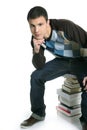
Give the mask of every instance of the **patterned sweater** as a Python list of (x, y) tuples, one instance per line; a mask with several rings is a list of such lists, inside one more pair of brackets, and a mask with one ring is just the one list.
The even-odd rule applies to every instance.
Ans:
[(72, 41), (71, 41), (65, 38), (67, 37), (64, 36), (64, 32), (60, 31), (57, 31), (53, 30), (52, 33), (51, 39), (50, 40), (45, 42), (45, 48), (51, 52), (55, 55), (61, 57), (61, 56), (65, 58), (77, 58), (81, 56), (80, 51), (82, 47), (81, 46), (81, 45), (76, 42)]
[[(58, 20), (54, 19), (50, 19), (50, 23), (52, 31), (52, 32), (49, 38), (47, 39), (46, 40), (45, 44), (45, 48), (53, 53), (53, 54), (58, 56), (62, 58), (62, 57), (65, 58), (76, 58), (80, 57), (87, 56), (87, 55), (84, 55), (84, 51), (83, 50), (87, 48), (87, 32), (84, 30), (82, 28), (71, 21), (63, 19)], [(43, 67), (46, 61), (46, 57), (44, 55), (44, 50), (46, 50), (42, 47), (41, 46), (39, 53), (37, 54), (33, 54), (33, 56), (32, 60), (33, 64), (35, 67), (35, 68), (39, 69)], [(33, 47), (33, 43), (31, 39), (32, 48)], [(87, 51), (86, 49), (85, 53)]]

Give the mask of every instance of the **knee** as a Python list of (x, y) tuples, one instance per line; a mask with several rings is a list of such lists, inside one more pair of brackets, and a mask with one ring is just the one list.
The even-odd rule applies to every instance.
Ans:
[(32, 72), (31, 76), (31, 80), (37, 80), (44, 81), (45, 80), (43, 75), (43, 71), (41, 70), (34, 70), (36, 71)]
[(31, 79), (36, 79), (37, 78), (39, 74), (38, 70), (34, 70), (36, 71), (32, 72), (31, 77)]
[(40, 70), (34, 70), (36, 71), (32, 72), (31, 77), (31, 79), (43, 79), (41, 78), (42, 76), (42, 71)]

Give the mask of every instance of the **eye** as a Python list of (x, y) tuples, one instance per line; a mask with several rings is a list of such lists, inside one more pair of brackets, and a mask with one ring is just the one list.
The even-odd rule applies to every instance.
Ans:
[(44, 24), (41, 23), (37, 25), (41, 26)]
[(32, 28), (36, 27), (32, 24), (29, 26)]

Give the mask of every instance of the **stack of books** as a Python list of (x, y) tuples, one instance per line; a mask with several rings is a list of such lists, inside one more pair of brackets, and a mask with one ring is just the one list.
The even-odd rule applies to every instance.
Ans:
[(56, 106), (57, 111), (59, 111), (68, 116), (72, 116), (70, 117), (74, 116), (82, 114), (81, 113), (81, 104), (80, 106), (81, 102), (81, 89), (80, 84), (79, 84), (77, 79), (75, 78), (77, 77), (72, 78), (68, 77), (69, 78), (65, 78), (64, 83), (62, 86), (62, 88), (58, 89), (57, 88), (58, 99), (59, 103), (57, 107)]

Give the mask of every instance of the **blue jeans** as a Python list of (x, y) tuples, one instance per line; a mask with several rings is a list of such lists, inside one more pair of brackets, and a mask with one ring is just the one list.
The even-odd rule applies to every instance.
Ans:
[[(82, 88), (83, 86), (82, 81), (84, 76), (87, 74), (87, 62), (83, 61), (85, 60), (75, 59), (76, 60), (68, 59), (60, 58), (56, 58), (46, 63), (44, 67), (41, 69), (35, 70), (31, 75), (31, 83), (30, 81), (31, 85), (30, 95), (31, 105), (31, 111), (40, 117), (45, 117), (46, 113), (45, 112), (46, 105), (44, 103), (44, 99), (45, 85), (46, 81), (49, 81), (64, 75), (65, 74), (71, 74), (76, 75), (78, 80), (81, 85)], [(84, 90), (82, 93), (82, 99), (81, 103), (82, 115), (85, 121), (86, 120), (87, 122), (87, 94)]]

